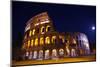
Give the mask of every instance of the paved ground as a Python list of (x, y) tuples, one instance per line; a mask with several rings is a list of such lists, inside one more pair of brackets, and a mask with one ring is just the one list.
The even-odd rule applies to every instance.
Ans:
[(67, 63), (74, 62), (78, 62), (91, 61), (95, 61), (96, 59), (96, 57), (94, 56), (83, 56), (81, 57), (68, 58), (65, 58), (53, 60), (29, 60), (25, 61), (13, 62), (13, 65), (19, 65), (17, 66), (22, 65), (33, 65), (44, 64), (48, 64), (61, 63)]

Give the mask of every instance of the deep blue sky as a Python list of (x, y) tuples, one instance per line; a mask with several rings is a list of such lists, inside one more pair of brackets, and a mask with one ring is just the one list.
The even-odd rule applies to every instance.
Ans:
[(53, 21), (53, 25), (54, 24), (57, 31), (62, 32), (81, 32), (86, 34), (91, 42), (95, 42), (95, 37), (96, 39), (95, 33), (96, 35), (96, 30), (93, 31), (91, 28), (92, 26), (96, 26), (96, 6), (90, 6), (74, 5), (70, 5), (66, 4), (68, 5), (60, 4), (61, 5), (57, 4), (50, 4), (46, 3), (48, 4), (44, 3), (45, 4), (41, 3), (27, 2), (21, 2), (16, 1), (12, 2), (12, 31), (13, 41), (17, 40), (18, 36), (19, 31), (20, 32), (22, 36), (24, 34), (24, 30), (26, 22), (32, 17), (35, 15), (37, 15), (39, 13), (47, 11), (50, 17)]

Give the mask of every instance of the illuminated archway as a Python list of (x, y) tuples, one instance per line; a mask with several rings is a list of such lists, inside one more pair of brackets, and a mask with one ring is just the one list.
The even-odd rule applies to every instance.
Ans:
[(40, 39), (40, 45), (43, 45), (44, 43), (44, 38), (42, 36)]
[(46, 31), (47, 33), (50, 29), (50, 25), (47, 25), (46, 27)]
[(59, 55), (62, 56), (64, 55), (64, 50), (63, 49), (59, 49)]
[(42, 26), (41, 29), (41, 34), (44, 34), (45, 30), (44, 26)]
[(37, 57), (37, 51), (34, 51), (33, 58), (34, 59), (38, 58)]
[(57, 59), (57, 51), (58, 50), (54, 49), (52, 51), (52, 59)]
[(45, 59), (49, 59), (49, 50), (46, 50), (45, 53)]
[(32, 34), (32, 31), (30, 29), (29, 36), (33, 35)]
[(76, 56), (76, 52), (75, 49), (71, 49), (71, 55), (72, 57)]
[(29, 52), (27, 51), (25, 56), (29, 57), (27, 56), (29, 56)]
[(76, 44), (76, 41), (73, 37), (73, 43)]
[(32, 48), (33, 46), (33, 42), (34, 40), (32, 38), (31, 43)]
[(33, 29), (33, 36), (35, 33), (35, 29)]
[(32, 51), (30, 51), (29, 58), (30, 59), (32, 59)]
[(28, 47), (30, 47), (30, 40), (28, 40)]
[(50, 44), (50, 37), (46, 37), (45, 40), (45, 42), (46, 44)]
[(39, 45), (38, 44), (38, 38), (36, 38), (35, 41), (35, 46)]
[(56, 40), (56, 36), (52, 36), (52, 43), (54, 43), (55, 45)]
[(40, 50), (39, 53), (39, 59), (42, 60), (43, 58), (43, 50)]

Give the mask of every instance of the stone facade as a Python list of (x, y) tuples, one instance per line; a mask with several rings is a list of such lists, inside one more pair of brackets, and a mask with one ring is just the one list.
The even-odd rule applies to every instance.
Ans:
[(59, 32), (55, 30), (52, 20), (49, 16), (47, 12), (42, 12), (44, 13), (41, 13), (31, 18), (26, 24), (24, 38), (22, 47), (22, 51), (24, 51), (23, 57), (24, 59), (37, 60), (55, 59), (57, 59), (67, 57), (75, 57), (83, 55), (88, 55), (90, 52), (89, 43), (86, 35), (82, 33), (77, 32), (73, 33), (65, 32), (59, 33)]

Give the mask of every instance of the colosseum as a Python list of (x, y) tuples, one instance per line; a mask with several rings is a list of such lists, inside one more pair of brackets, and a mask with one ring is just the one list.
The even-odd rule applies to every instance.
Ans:
[(22, 55), (25, 60), (41, 60), (52, 59), (56, 59), (68, 57), (76, 57), (81, 56), (88, 55), (90, 54), (90, 50), (89, 43), (87, 36), (83, 33), (77, 32), (72, 33), (70, 32), (62, 32), (56, 31), (55, 27), (54, 29), (54, 24), (51, 18), (50, 18), (48, 13), (47, 12), (43, 12), (41, 13), (36, 15), (31, 18), (26, 24), (24, 35), (22, 47), (22, 51), (24, 51), (23, 55)]

